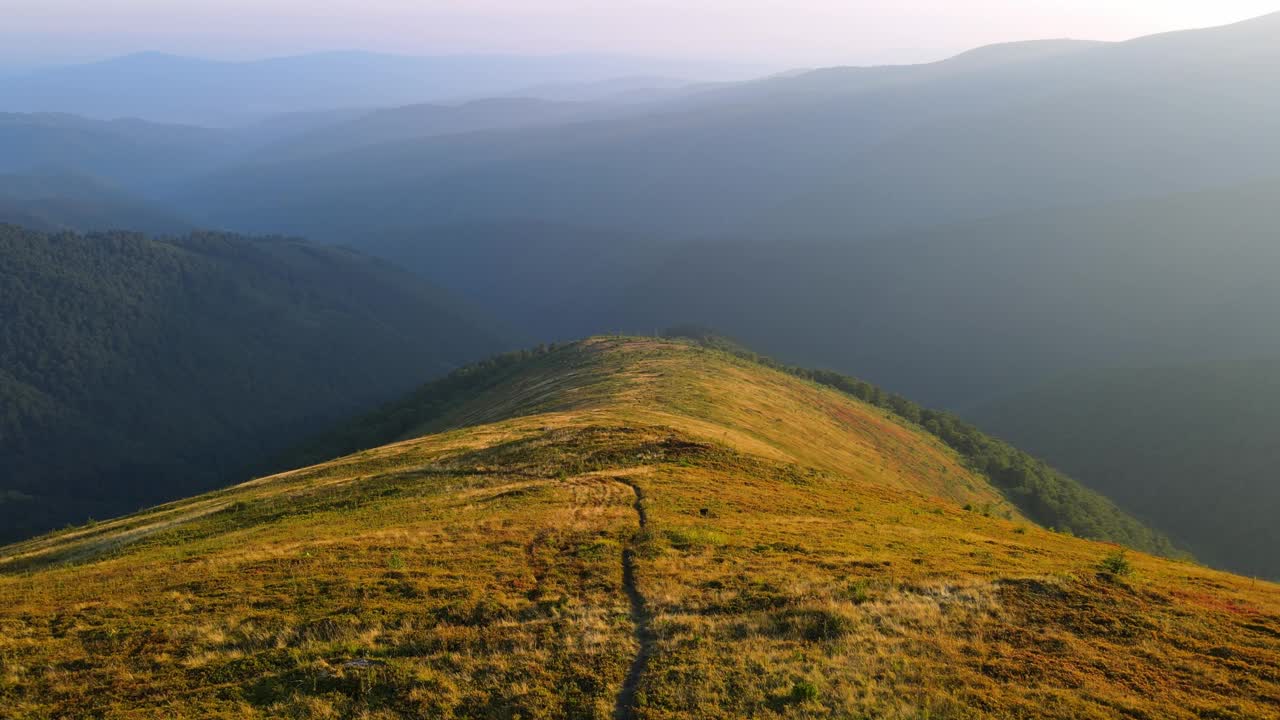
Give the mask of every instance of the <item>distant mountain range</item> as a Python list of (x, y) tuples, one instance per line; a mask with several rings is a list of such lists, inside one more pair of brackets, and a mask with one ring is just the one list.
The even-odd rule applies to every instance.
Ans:
[(536, 86), (592, 86), (619, 78), (656, 75), (704, 80), (740, 79), (766, 72), (762, 69), (724, 63), (599, 55), (523, 56), (508, 55), (472, 55), (419, 57), (357, 52), (333, 52), (238, 62), (216, 61), (149, 52), (115, 58), (99, 62), (39, 70), (0, 79), (0, 111), (72, 113), (102, 119), (133, 117), (159, 122), (220, 126), (245, 124), (283, 113), (461, 100), (507, 95)]
[[(1256, 271), (1271, 260), (1269, 243), (1280, 128), (1280, 73), (1280, 14), (1232, 26), (1108, 44), (1059, 40), (992, 46), (928, 65), (827, 69), (714, 86), (640, 105), (515, 98), (296, 115), (238, 130), (13, 114), (0, 125), (0, 171), (35, 176), (45, 165), (95, 178), (194, 226), (297, 235), (380, 253), (507, 314), (533, 336), (575, 336), (620, 327), (641, 331), (688, 319), (709, 322), (774, 353), (861, 373), (930, 401), (959, 406), (1072, 369), (1141, 361), (1163, 352), (1198, 361), (1206, 338), (1240, 353), (1269, 351), (1273, 344), (1257, 324), (1271, 299)], [(1213, 262), (1204, 262), (1205, 240), (1231, 228)], [(516, 287), (534, 302), (510, 308)], [(1258, 313), (1232, 314), (1236, 301)]]
[(357, 154), (221, 173), (188, 189), (188, 200), (218, 221), (294, 232), (349, 234), (354, 224), (367, 233), (372, 219), (348, 211), (367, 207), (380, 225), (529, 220), (619, 228), (655, 235), (694, 237), (727, 233), (845, 240), (1014, 212), (1189, 191), (1271, 177), (1276, 167), (1272, 139), (1280, 128), (1280, 96), (1271, 67), (1280, 60), (1280, 19), (1270, 17), (1232, 28), (1164, 36), (1117, 44), (1047, 42), (988, 49), (931, 65), (826, 70), (724, 87), (656, 105), (623, 118), (561, 127), (520, 129), (467, 139), (437, 138), (382, 145)]
[(543, 100), (535, 97), (478, 100), (455, 105), (421, 104), (376, 110), (361, 114), (347, 121), (324, 125), (308, 132), (296, 133), (260, 150), (260, 159), (275, 162), (302, 157), (336, 154), (385, 143), (459, 134), (529, 127), (560, 125), (569, 122), (613, 116), (625, 111), (613, 107), (581, 102)]
[[(857, 371), (933, 401), (958, 405), (1065, 370), (1125, 361), (1170, 350), (1192, 356), (1203, 334), (1250, 351), (1268, 349), (1251, 316), (1225, 323), (1161, 315), (1178, 292), (1143, 266), (1151, 259), (1196, 276), (1196, 291), (1228, 314), (1232, 293), (1252, 293), (1245, 303), (1270, 302), (1238, 282), (1269, 258), (1268, 244), (1249, 240), (1268, 228), (1280, 122), (1279, 82), (1280, 14), (1232, 26), (1111, 43), (1056, 40), (987, 47), (928, 65), (827, 69), (706, 87), (640, 104), (514, 98), (295, 115), (237, 130), (47, 115), (8, 115), (0, 128), (0, 172), (25, 175), (83, 174), (195, 226), (296, 235), (382, 253), (495, 308), (510, 288), (530, 286), (525, 261), (538, 263), (538, 302), (510, 313), (535, 336), (627, 327), (639, 330), (692, 318), (710, 322), (773, 352)], [(1204, 237), (1232, 222), (1230, 262), (1199, 263)], [(809, 322), (771, 321), (791, 306), (807, 308)], [(449, 264), (466, 244), (488, 248), (459, 266)], [(784, 294), (758, 313), (734, 314), (776, 291)], [(941, 375), (928, 357), (944, 350), (953, 359)], [(574, 271), (585, 258), (604, 287)], [(1082, 297), (1069, 296), (1077, 278), (1092, 289)], [(1150, 293), (1132, 292), (1136, 278)], [(335, 54), (324, 62), (355, 61)]]

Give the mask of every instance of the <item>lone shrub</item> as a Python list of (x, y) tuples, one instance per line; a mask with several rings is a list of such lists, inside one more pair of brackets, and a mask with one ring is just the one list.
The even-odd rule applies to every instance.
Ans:
[(790, 700), (794, 703), (801, 703), (815, 701), (818, 697), (818, 689), (815, 684), (807, 681), (799, 681), (794, 684), (790, 693)]
[(1115, 577), (1126, 577), (1134, 574), (1134, 569), (1127, 556), (1127, 551), (1123, 549), (1119, 549), (1106, 556), (1099, 564), (1099, 570), (1105, 574)]

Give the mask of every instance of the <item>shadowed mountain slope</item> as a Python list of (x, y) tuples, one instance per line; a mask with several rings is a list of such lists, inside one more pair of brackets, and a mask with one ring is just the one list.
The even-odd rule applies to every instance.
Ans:
[(29, 175), (0, 174), (0, 223), (16, 225), (45, 232), (70, 231), (83, 232), (118, 229), (128, 229), (150, 234), (167, 235), (181, 234), (192, 230), (184, 221), (139, 198), (91, 178), (63, 174)]
[(1143, 516), (1207, 563), (1245, 573), (1280, 578), (1280, 528), (1274, 519), (1280, 515), (1280, 445), (1276, 441), (1276, 428), (1280, 426), (1280, 359), (1271, 358), (1182, 365), (1113, 369), (1078, 373), (985, 403), (965, 413), (984, 427), (1054, 462), (1077, 478)]
[(936, 438), (878, 407), (737, 356), (673, 341), (599, 339), (485, 363), (432, 385), (378, 417), (369, 439), (389, 433), (400, 441), (124, 518), (0, 549), (0, 698), (17, 719), (85, 712), (126, 716), (215, 717), (691, 718), (770, 717), (999, 718), (1272, 717), (1280, 703), (1280, 587), (1046, 531), (1001, 508), (998, 494)]
[(800, 242), (785, 235), (773, 240), (704, 243), (679, 250), (632, 285), (615, 291), (616, 300), (585, 306), (604, 322), (639, 330), (694, 318), (766, 352), (800, 363), (846, 369), (927, 403), (962, 408), (1071, 372), (1089, 368), (1184, 363), (1280, 353), (1273, 320), (1280, 307), (1280, 287), (1271, 276), (1280, 259), (1274, 231), (1280, 221), (1280, 182), (1269, 181), (1204, 192), (1006, 216), (863, 241)]
[(331, 423), (383, 403), (430, 375), (442, 374), (503, 347), (483, 321), (450, 297), (388, 264), (347, 251), (284, 239), (255, 239), (207, 233), (160, 241), (133, 234), (48, 234), (0, 225), (0, 414), (0, 537), (10, 542), (70, 522), (119, 514), (223, 485)]
[(374, 110), (353, 119), (289, 136), (261, 150), (261, 160), (280, 161), (300, 157), (338, 153), (376, 144), (463, 133), (534, 126), (562, 124), (578, 118), (609, 114), (608, 108), (581, 102), (559, 102), (528, 98), (496, 98), (451, 105), (423, 104)]

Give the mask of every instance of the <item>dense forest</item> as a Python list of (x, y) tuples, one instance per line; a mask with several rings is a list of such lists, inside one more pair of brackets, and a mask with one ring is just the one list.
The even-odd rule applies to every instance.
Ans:
[(984, 427), (1053, 462), (1083, 482), (1106, 493), (1124, 507), (1141, 514), (1208, 563), (1246, 573), (1280, 579), (1280, 526), (1275, 519), (1280, 515), (1280, 443), (1275, 432), (1280, 426), (1280, 358), (1264, 358), (1179, 366), (1114, 369), (1072, 375), (976, 408), (969, 414)]
[(13, 540), (63, 523), (119, 514), (235, 481), (299, 439), (407, 390), (421, 380), (502, 348), (492, 331), (448, 297), (406, 272), (354, 253), (286, 239), (256, 239), (208, 233), (161, 241), (134, 234), (49, 234), (0, 225), (0, 425), (0, 540)]

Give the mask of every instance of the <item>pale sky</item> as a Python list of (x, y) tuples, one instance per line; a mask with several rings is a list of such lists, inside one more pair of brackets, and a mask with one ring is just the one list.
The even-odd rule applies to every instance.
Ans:
[(8, 66), (89, 60), (147, 49), (216, 58), (241, 59), (331, 49), (359, 49), (408, 54), (499, 52), (542, 54), (592, 52), (734, 60), (804, 66), (927, 60), (992, 42), (1055, 37), (1117, 40), (1164, 31), (1229, 23), (1280, 10), (1280, 0), (0, 0), (0, 63)]

